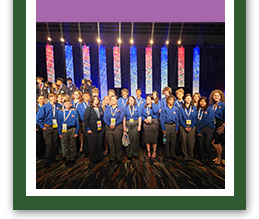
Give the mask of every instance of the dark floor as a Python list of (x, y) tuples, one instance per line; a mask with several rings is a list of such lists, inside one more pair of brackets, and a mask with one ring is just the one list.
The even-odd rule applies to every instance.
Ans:
[(202, 166), (200, 162), (197, 160), (190, 162), (185, 161), (180, 155), (176, 161), (165, 161), (164, 156), (161, 149), (159, 149), (155, 160), (148, 160), (147, 155), (145, 150), (140, 150), (139, 159), (127, 160), (126, 156), (121, 164), (114, 163), (110, 164), (108, 163), (109, 155), (104, 158), (100, 163), (94, 164), (90, 164), (89, 159), (84, 157), (84, 154), (77, 154), (76, 162), (75, 165), (68, 167), (65, 166), (65, 161), (62, 161), (61, 154), (56, 157), (58, 162), (51, 165), (50, 168), (45, 168), (44, 165), (43, 160), (37, 158), (36, 188), (39, 189), (119, 189), (225, 189), (225, 161), (223, 160), (224, 165), (218, 166)]

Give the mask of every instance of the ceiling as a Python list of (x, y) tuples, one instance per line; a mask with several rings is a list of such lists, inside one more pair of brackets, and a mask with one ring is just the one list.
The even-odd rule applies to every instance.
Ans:
[[(154, 24), (154, 31), (153, 35), (155, 44), (159, 45), (164, 44), (169, 32), (169, 41), (176, 44), (181, 34), (181, 38), (184, 44), (196, 45), (200, 44), (224, 46), (225, 44), (225, 22), (198, 23), (151, 23), (134, 22), (133, 32), (134, 42), (137, 44), (147, 44), (151, 37), (153, 24)], [(46, 43), (49, 34), (53, 43), (60, 43), (61, 29), (66, 41), (72, 44), (74, 43), (78, 43), (79, 32), (80, 30), (82, 41), (95, 45), (98, 34), (98, 29), (97, 22), (67, 22), (63, 23), (53, 22), (49, 23), (43, 22), (36, 22), (36, 37), (37, 43)], [(116, 44), (119, 34), (119, 22), (99, 22), (100, 30), (100, 36), (103, 43), (110, 44)], [(125, 44), (129, 44), (129, 39), (131, 38), (132, 24), (131, 22), (121, 22), (121, 36), (122, 40)]]

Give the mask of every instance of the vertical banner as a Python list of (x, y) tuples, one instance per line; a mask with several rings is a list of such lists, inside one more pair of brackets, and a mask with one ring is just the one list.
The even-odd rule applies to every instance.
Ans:
[(178, 87), (184, 87), (185, 85), (184, 81), (185, 79), (184, 75), (185, 73), (185, 68), (184, 70), (185, 62), (185, 50), (182, 46), (178, 48)]
[(138, 85), (137, 80), (137, 48), (134, 46), (133, 45), (130, 49), (130, 67), (131, 83), (131, 95), (132, 95), (136, 97), (136, 96), (135, 92), (138, 87), (136, 86)]
[(200, 65), (200, 49), (197, 45), (193, 50), (193, 94), (197, 92), (199, 92), (199, 81)]
[(52, 46), (48, 44), (46, 46), (46, 57), (47, 73), (47, 80), (50, 82), (54, 83), (55, 81), (54, 63), (54, 57), (53, 46)]
[(66, 67), (67, 79), (68, 77), (72, 78), (72, 82), (74, 83), (74, 72), (73, 59), (73, 55), (72, 46), (70, 45), (65, 45), (65, 55), (66, 63)]
[(161, 48), (161, 97), (162, 95), (162, 90), (166, 87), (168, 86), (168, 48), (165, 46)]
[(115, 88), (121, 88), (121, 73), (120, 56), (120, 47), (116, 46), (114, 47), (113, 48), (113, 53), (114, 69), (114, 84)]
[(100, 87), (101, 99), (103, 99), (107, 94), (107, 76), (106, 59), (106, 51), (105, 47), (101, 45), (100, 47), (99, 45), (99, 69)]
[(82, 48), (83, 58), (83, 78), (86, 79), (91, 79), (90, 64), (90, 53), (89, 46), (84, 45)]
[(152, 94), (153, 90), (152, 89), (152, 48), (150, 47), (146, 47), (145, 62), (146, 66), (145, 64), (146, 76), (146, 94)]

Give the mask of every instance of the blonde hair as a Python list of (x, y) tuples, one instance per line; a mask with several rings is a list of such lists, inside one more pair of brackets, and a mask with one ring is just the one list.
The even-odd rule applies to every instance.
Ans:
[(128, 96), (129, 94), (129, 92), (127, 88), (125, 88), (121, 90), (121, 96), (123, 96), (123, 93), (126, 92)]
[(92, 94), (96, 92), (98, 92), (98, 96), (99, 94), (99, 89), (97, 88), (93, 88), (91, 91)]
[(71, 100), (70, 96), (66, 94), (65, 94), (63, 95), (62, 96), (62, 100), (63, 104), (65, 101), (65, 99), (67, 103), (68, 99)]
[(48, 97), (48, 99), (51, 97), (55, 97), (53, 96), (58, 97), (58, 96), (56, 93), (52, 92), (51, 92)]
[(209, 97), (209, 99), (211, 104), (214, 104), (215, 102), (213, 98), (213, 97), (215, 93), (219, 93), (219, 94), (221, 97), (220, 101), (224, 103), (225, 103), (225, 98), (224, 94), (221, 90), (217, 89), (213, 91), (212, 91)]
[(115, 91), (113, 89), (109, 89), (108, 94), (112, 93), (115, 94)]
[[(108, 95), (104, 97), (102, 103), (102, 108), (104, 112), (105, 110), (105, 105), (106, 105), (105, 101), (106, 97), (107, 99), (108, 97), (110, 102), (111, 97)], [(110, 106), (110, 103), (109, 104)]]
[(75, 100), (74, 95), (74, 93), (77, 92), (78, 92), (79, 96), (79, 104), (83, 102), (84, 100), (83, 99), (83, 95), (81, 91), (80, 90), (76, 90), (73, 92), (73, 97)]
[(182, 93), (184, 96), (184, 90), (181, 88), (177, 90), (176, 89), (175, 94), (180, 93)]

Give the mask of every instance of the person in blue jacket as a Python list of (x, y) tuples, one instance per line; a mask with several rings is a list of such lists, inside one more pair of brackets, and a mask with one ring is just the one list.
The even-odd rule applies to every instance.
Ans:
[[(107, 95), (103, 98), (102, 105), (103, 112), (105, 112), (106, 109), (110, 107), (111, 97), (113, 95), (111, 95), (113, 92), (115, 96), (115, 91), (111, 89), (108, 92), (109, 95)], [(105, 136), (104, 141), (104, 145), (105, 149), (103, 153), (103, 154), (105, 157), (108, 153), (109, 146), (108, 145), (108, 141), (106, 135)]]
[(137, 90), (136, 88), (136, 97), (137, 95), (136, 100), (137, 106), (141, 108), (142, 109), (144, 107), (146, 102), (145, 98), (141, 97), (142, 93), (142, 91), (139, 87)]
[(166, 99), (166, 105), (162, 108), (161, 113), (161, 118), (160, 116), (161, 122), (161, 127), (163, 132), (166, 136), (165, 155), (167, 161), (170, 157), (172, 160), (176, 160), (175, 152), (177, 137), (179, 127), (178, 110), (179, 112), (178, 107), (174, 106), (175, 99), (174, 95), (168, 95)]
[[(146, 101), (141, 95), (142, 95), (142, 91), (139, 87), (137, 90), (136, 88), (136, 97), (137, 95), (136, 100), (137, 106), (141, 108), (141, 112), (143, 107), (144, 108)], [(141, 124), (140, 139), (140, 141), (142, 149), (146, 148), (145, 147), (144, 134), (143, 124), (144, 124), (142, 120)]]
[[(201, 97), (198, 103), (197, 111), (197, 133), (199, 141), (200, 151), (200, 155), (202, 160), (202, 164), (205, 165), (207, 164), (210, 165), (212, 164), (212, 148), (211, 143), (213, 139), (215, 126), (214, 121), (215, 116), (214, 112), (210, 106), (209, 107), (209, 102), (207, 98), (205, 97)], [(207, 157), (206, 159), (206, 155), (207, 153)]]
[(167, 105), (166, 100), (167, 97), (172, 94), (172, 89), (169, 87), (165, 87), (164, 89), (163, 87), (162, 94), (166, 96), (162, 98), (161, 101), (161, 107), (160, 112), (161, 114), (161, 109), (165, 106)]
[(102, 150), (103, 150), (104, 138), (104, 134), (105, 128), (103, 119), (104, 115), (103, 109), (102, 108), (100, 104), (100, 98), (97, 96), (93, 96), (90, 102), (90, 106), (86, 109), (84, 117), (84, 121), (86, 129), (87, 134), (87, 138), (89, 141), (89, 161), (95, 163), (101, 161), (103, 157)]
[[(36, 123), (36, 157), (40, 159), (44, 158), (45, 143), (44, 141), (41, 127)], [(36, 109), (36, 114), (37, 114), (39, 110), (45, 103), (45, 99), (43, 95), (39, 95), (37, 100)]]
[(179, 109), (184, 101), (183, 100), (184, 94), (184, 90), (181, 88), (175, 91), (175, 92), (177, 99), (174, 104), (176, 106), (177, 106)]
[(141, 124), (142, 120), (141, 115), (141, 108), (137, 106), (137, 104), (134, 96), (130, 96), (126, 104), (125, 111), (125, 116), (123, 122), (124, 133), (128, 131), (129, 140), (130, 144), (126, 147), (126, 154), (128, 159), (131, 160), (133, 156), (137, 159), (139, 155), (139, 133), (141, 130)]
[(179, 113), (180, 131), (181, 141), (182, 151), (184, 156), (184, 160), (193, 160), (194, 156), (194, 149), (196, 138), (196, 131), (197, 111), (195, 107), (193, 106), (192, 102), (192, 98), (191, 94), (187, 93), (184, 97), (184, 102), (180, 108)]
[(153, 101), (153, 97), (152, 95), (148, 95), (146, 99), (146, 103), (142, 111), (141, 116), (142, 114), (142, 119), (144, 122), (144, 126), (143, 124), (144, 130), (144, 136), (148, 154), (148, 159), (150, 159), (151, 157), (151, 153), (150, 151), (151, 147), (151, 143), (153, 146), (153, 150), (152, 157), (153, 160), (156, 156), (157, 142), (158, 128), (157, 130), (158, 125), (159, 111), (158, 105), (152, 102)]
[(221, 157), (222, 153), (222, 144), (224, 143), (225, 123), (225, 100), (224, 93), (220, 90), (215, 90), (211, 92), (210, 97), (210, 103), (212, 104), (212, 108), (215, 114), (215, 121), (214, 121), (216, 126), (214, 136), (214, 138), (212, 142), (213, 147), (214, 147), (217, 154), (217, 158), (215, 159), (214, 160), (216, 165), (221, 165), (222, 161)]
[(79, 103), (77, 110), (79, 115), (79, 119), (81, 126), (81, 132), (83, 136), (84, 137), (81, 137), (82, 144), (80, 146), (79, 152), (84, 152), (86, 158), (87, 157), (89, 156), (89, 151), (87, 135), (85, 127), (84, 118), (85, 112), (88, 107), (89, 107), (90, 101), (90, 93), (86, 91), (83, 95), (83, 102)]
[(129, 93), (128, 89), (125, 88), (121, 90), (121, 96), (123, 96), (118, 99), (118, 103), (117, 103), (119, 107), (125, 107), (127, 102)]
[(153, 101), (157, 106), (158, 104), (159, 112), (162, 107), (161, 101), (159, 99), (159, 95), (157, 91), (153, 91), (152, 93), (153, 97)]
[(193, 106), (194, 106), (196, 110), (197, 108), (199, 99), (201, 98), (201, 95), (197, 92), (193, 94), (192, 99)]
[(106, 109), (104, 113), (104, 121), (106, 125), (105, 131), (106, 133), (106, 138), (107, 136), (110, 152), (109, 163), (113, 163), (117, 157), (118, 164), (119, 163), (121, 163), (123, 159), (122, 140), (123, 128), (122, 124), (125, 114), (124, 108), (117, 105), (118, 100), (117, 96), (113, 95), (111, 98), (111, 106), (107, 108)]
[(63, 139), (64, 149), (64, 155), (66, 159), (66, 165), (74, 164), (75, 163), (76, 149), (76, 137), (78, 136), (79, 132), (79, 117), (76, 109), (72, 108), (72, 104), (69, 98), (65, 98), (67, 99), (64, 99), (64, 103), (65, 109), (61, 110), (58, 114), (57, 119), (58, 117), (58, 127), (59, 137)]
[(50, 93), (48, 97), (49, 101), (49, 102), (41, 107), (36, 115), (36, 123), (39, 125), (43, 132), (43, 137), (45, 141), (46, 146), (45, 153), (45, 167), (50, 167), (51, 163), (57, 162), (56, 161), (55, 157), (57, 153), (58, 143), (58, 123), (57, 116), (60, 110), (60, 106), (56, 103), (57, 99), (57, 94), (55, 93)]

